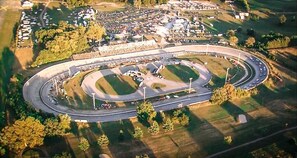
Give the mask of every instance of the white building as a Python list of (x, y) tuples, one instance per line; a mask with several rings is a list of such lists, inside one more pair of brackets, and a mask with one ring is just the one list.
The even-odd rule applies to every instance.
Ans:
[(34, 4), (32, 2), (28, 1), (24, 1), (22, 4), (22, 7), (27, 7), (25, 8), (30, 7), (30, 8), (33, 7)]

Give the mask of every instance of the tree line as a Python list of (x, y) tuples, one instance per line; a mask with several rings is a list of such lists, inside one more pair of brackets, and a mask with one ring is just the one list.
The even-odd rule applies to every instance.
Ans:
[[(160, 5), (161, 4), (165, 4), (169, 1), (167, 0), (132, 0), (134, 1), (126, 0), (115, 0), (111, 2), (120, 2), (129, 3), (133, 5), (135, 6), (133, 7), (139, 8), (143, 5), (147, 7), (148, 6), (155, 6), (156, 4)], [(74, 7), (78, 7), (85, 6), (92, 3), (94, 1), (92, 0), (64, 0), (65, 4), (66, 2), (68, 6)]]
[(238, 98), (249, 97), (249, 96), (257, 94), (259, 92), (256, 89), (250, 90), (249, 91), (238, 88), (236, 88), (231, 84), (225, 84), (223, 87), (215, 89), (211, 97), (210, 102), (214, 104), (219, 105), (223, 104), (225, 102), (234, 98)]
[[(148, 131), (151, 135), (155, 135), (159, 133), (160, 129), (160, 124), (162, 125), (161, 128), (163, 128), (165, 132), (169, 132), (174, 130), (174, 125), (176, 124), (177, 125), (188, 126), (190, 120), (188, 115), (186, 111), (181, 109), (174, 110), (170, 118), (170, 116), (166, 116), (164, 112), (159, 112), (157, 113), (154, 109), (153, 105), (149, 102), (145, 102), (137, 106), (137, 115), (138, 121), (142, 123), (146, 126), (148, 127)], [(143, 136), (143, 132), (141, 128), (140, 127), (136, 127), (134, 132), (133, 137), (137, 139), (141, 139)]]
[(133, 3), (134, 7), (139, 8), (143, 5), (147, 7), (148, 6), (155, 6), (156, 4), (160, 5), (161, 4), (165, 4), (169, 1), (167, 0), (133, 0)]
[(89, 26), (85, 27), (81, 26), (76, 27), (63, 21), (61, 21), (58, 26), (47, 29), (42, 29), (36, 32), (35, 34), (38, 44), (42, 49), (37, 57), (35, 61), (32, 65), (34, 67), (39, 65), (48, 63), (65, 59), (69, 58), (72, 54), (81, 52), (85, 50), (90, 47), (89, 41), (100, 40), (105, 33), (104, 27), (94, 22), (90, 22)]

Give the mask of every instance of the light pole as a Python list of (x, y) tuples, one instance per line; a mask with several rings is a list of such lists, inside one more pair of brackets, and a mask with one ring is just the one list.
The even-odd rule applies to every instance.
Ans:
[(144, 90), (143, 95), (144, 93), (143, 97), (145, 97), (143, 99), (145, 103), (146, 95), (146, 87), (143, 87), (143, 92)]
[(53, 78), (54, 84), (56, 91), (56, 95), (58, 95), (58, 87), (56, 78)]
[(189, 93), (191, 93), (191, 89), (192, 79), (194, 78), (189, 78), (190, 82), (189, 87)]
[(95, 93), (92, 93), (93, 103), (93, 107), (95, 111)]
[(238, 55), (238, 59), (237, 64), (239, 64), (240, 56), (240, 52)]
[(228, 75), (229, 68), (227, 68), (225, 80), (225, 84), (226, 84)]

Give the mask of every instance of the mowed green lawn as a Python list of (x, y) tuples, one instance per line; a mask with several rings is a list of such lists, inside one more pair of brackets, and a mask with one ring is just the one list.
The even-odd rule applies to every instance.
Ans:
[(181, 65), (166, 65), (164, 69), (160, 71), (160, 73), (165, 79), (170, 80), (177, 82), (183, 82), (187, 83), (191, 81), (189, 80), (191, 77), (193, 82), (199, 78), (199, 72), (196, 70), (187, 66)]
[(263, 0), (249, 0), (248, 2), (252, 10), (263, 10), (263, 11), (267, 10), (277, 12), (295, 12), (297, 9), (297, 1), (295, 0), (271, 0), (267, 1)]
[(122, 76), (114, 74), (110, 74), (112, 75), (108, 75), (101, 78), (96, 81), (96, 88), (97, 88), (104, 93), (112, 95), (124, 95), (134, 93), (138, 88), (138, 83), (133, 80), (132, 77), (128, 76)]
[[(73, 9), (70, 9), (68, 8), (64, 5), (59, 2), (50, 2), (50, 4), (48, 6), (47, 11), (46, 11), (54, 23), (58, 24), (59, 21), (69, 21), (72, 25), (74, 18), (73, 14), (72, 16), (70, 15)], [(61, 9), (62, 10), (57, 10), (57, 9)], [(71, 17), (68, 17), (69, 16)]]
[[(211, 72), (212, 76), (212, 78), (209, 84), (212, 88), (221, 87), (225, 84), (225, 77), (227, 68), (231, 68), (229, 70), (229, 76), (227, 77), (232, 78), (230, 83), (234, 83), (235, 82), (244, 76), (245, 73), (241, 67), (235, 67), (230, 61), (220, 57), (216, 57), (208, 55), (199, 55), (191, 54), (187, 55), (181, 56), (179, 58), (182, 60), (187, 60), (203, 65)], [(208, 63), (205, 65), (203, 64)]]
[[(268, 105), (261, 105), (255, 98), (247, 98), (240, 100), (233, 100), (221, 106), (209, 106), (205, 107), (195, 106), (191, 106), (187, 113), (190, 117), (190, 125), (185, 127), (175, 124), (174, 132), (165, 132), (160, 122), (160, 133), (154, 137), (148, 133), (147, 127), (144, 126), (135, 119), (125, 120), (103, 123), (87, 123), (84, 128), (80, 128), (81, 125), (73, 123), (72, 130), (73, 134), (66, 136), (66, 139), (59, 139), (48, 150), (51, 155), (60, 151), (72, 151), (74, 157), (90, 157), (102, 153), (106, 153), (115, 157), (134, 157), (141, 154), (146, 153), (153, 157), (182, 157), (190, 155), (192, 157), (203, 157), (244, 143), (269, 134), (278, 130), (283, 129), (284, 122), (288, 122), (291, 126), (295, 124), (296, 114), (295, 100), (289, 100), (285, 103), (273, 102)], [(104, 149), (100, 149), (96, 142), (98, 137), (104, 133), (109, 137), (110, 145)], [(86, 155), (77, 147), (79, 138), (86, 137), (91, 145), (90, 149), (86, 151)], [(132, 139), (134, 128), (138, 126), (143, 130), (144, 138), (139, 141)], [(249, 152), (255, 150), (254, 145), (235, 152), (237, 157), (242, 154), (249, 155)], [(248, 119), (248, 123), (244, 124), (237, 123), (236, 118), (240, 114), (245, 114)], [(231, 145), (224, 144), (224, 136), (232, 135), (233, 141)], [(120, 129), (124, 131), (124, 140), (121, 142), (118, 138)], [(170, 112), (165, 112), (168, 119)], [(66, 144), (61, 143), (65, 141)], [(265, 143), (266, 141), (261, 142)]]

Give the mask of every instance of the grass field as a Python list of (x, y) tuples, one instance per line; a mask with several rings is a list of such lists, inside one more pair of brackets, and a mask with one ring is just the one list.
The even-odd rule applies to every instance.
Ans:
[(252, 13), (259, 16), (259, 20), (255, 21), (251, 20), (247, 20), (241, 21), (243, 20), (236, 19), (231, 15), (227, 13), (219, 14), (217, 19), (205, 19), (203, 20), (204, 22), (209, 24), (209, 23), (213, 24), (213, 27), (212, 27), (208, 25), (208, 28), (211, 32), (216, 33), (226, 33), (228, 29), (229, 30), (231, 29), (235, 30), (239, 27), (243, 28), (242, 29), (242, 32), (237, 32), (236, 35), (239, 39), (239, 43), (244, 41), (248, 38), (246, 30), (252, 28), (255, 32), (256, 39), (260, 39), (261, 35), (270, 33), (271, 31), (281, 33), (288, 36), (293, 36), (291, 35), (297, 34), (297, 25), (296, 21), (291, 21), (293, 18), (294, 14), (290, 14), (286, 15), (287, 19), (287, 21), (284, 25), (280, 26), (279, 23), (279, 15), (272, 14), (255, 10), (256, 11), (252, 11)]
[(104, 12), (109, 12), (120, 11), (125, 9), (125, 3), (118, 3), (106, 2), (102, 2), (100, 3), (95, 5), (95, 4), (91, 6), (93, 7), (99, 11)]
[(113, 75), (108, 75), (101, 78), (96, 81), (96, 88), (103, 92), (104, 93), (114, 95), (122, 95), (134, 93), (138, 88), (138, 84), (129, 76), (123, 76), (112, 74)]
[[(50, 2), (48, 6), (47, 11), (46, 11), (52, 20), (51, 20), (52, 22), (57, 24), (60, 21), (69, 21), (69, 23), (74, 23), (71, 21), (75, 19), (74, 18), (72, 15), (71, 18), (67, 17), (71, 15), (72, 9), (70, 9), (65, 6), (59, 2)], [(57, 10), (57, 9), (61, 9), (62, 10)]]
[(266, 11), (279, 12), (295, 12), (297, 9), (296, 3), (297, 4), (295, 0), (272, 0), (268, 1), (256, 0), (249, 0), (249, 4), (251, 9), (254, 10)]
[[(86, 94), (83, 90), (80, 85), (83, 80), (84, 76), (93, 71), (91, 70), (92, 71), (88, 71), (80, 73), (76, 76), (73, 78), (69, 80), (64, 84), (64, 88), (67, 93), (68, 99), (65, 98), (65, 99), (60, 100), (60, 102), (64, 103), (72, 108), (83, 109), (92, 109), (93, 107), (93, 105), (92, 98)], [(102, 101), (96, 100), (96, 103), (97, 105), (102, 103)]]
[(13, 68), (15, 72), (18, 70), (22, 70), (26, 69), (27, 66), (33, 61), (34, 55), (32, 49), (33, 48), (18, 48), (20, 49), (16, 49), (15, 53), (15, 57), (18, 61), (19, 62), (15, 62)]
[(294, 71), (295, 69), (296, 71), (297, 63), (297, 47), (291, 47), (293, 48), (278, 49), (274, 49), (270, 50), (270, 54), (271, 53), (276, 57), (276, 61), (281, 64), (290, 69)]
[(15, 60), (13, 49), (11, 46), (12, 42), (14, 38), (14, 33), (13, 33), (16, 27), (15, 27), (20, 17), (20, 11), (17, 11), (8, 9), (6, 12), (2, 12), (1, 15), (2, 24), (0, 27), (0, 105), (0, 117), (1, 121), (0, 122), (0, 126), (2, 126), (4, 122), (3, 123), (4, 117), (3, 112), (5, 108), (5, 104), (3, 101), (7, 98), (5, 98), (7, 91), (9, 81), (12, 74), (12, 67), (14, 63), (19, 61)]
[[(106, 153), (114, 157), (135, 157), (135, 155), (146, 153), (153, 157), (186, 157), (189, 155), (192, 157), (202, 157), (243, 143), (284, 128), (285, 121), (291, 125), (295, 125), (297, 117), (295, 114), (297, 110), (296, 105), (296, 100), (287, 100), (285, 104), (280, 104), (280, 102), (265, 102), (261, 105), (255, 98), (246, 98), (242, 100), (233, 100), (221, 106), (210, 106), (204, 107), (200, 105), (191, 106), (187, 113), (190, 117), (190, 124), (187, 128), (179, 125), (175, 125), (175, 130), (166, 134), (162, 128), (159, 135), (153, 136), (150, 135), (145, 127), (135, 119), (112, 122), (99, 124), (95, 123), (86, 124), (84, 128), (80, 128), (81, 125), (74, 124), (72, 129), (73, 133), (65, 137), (65, 142), (68, 146), (64, 144), (62, 140), (56, 141), (61, 143), (59, 143), (47, 150), (52, 154), (57, 153), (56, 149), (70, 151), (76, 157), (90, 157), (102, 153)], [(109, 137), (111, 144), (107, 149), (99, 149), (96, 140), (103, 132)], [(79, 137), (86, 137), (89, 141), (92, 147), (86, 152), (86, 156), (77, 146)], [(140, 141), (133, 140), (131, 136), (136, 126), (142, 127), (144, 134), (144, 138)], [(248, 119), (248, 124), (238, 124), (235, 118), (239, 114), (245, 114)], [(243, 154), (247, 155), (255, 149), (252, 147), (241, 151), (231, 152), (230, 154), (237, 153), (237, 156)], [(231, 134), (233, 140), (232, 145), (224, 144), (223, 137)], [(119, 141), (118, 137), (120, 129), (124, 131), (124, 141)], [(165, 116), (169, 117), (169, 111)]]
[(191, 77), (193, 82), (199, 78), (199, 72), (196, 70), (187, 66), (181, 65), (166, 65), (164, 69), (160, 71), (160, 74), (166, 79), (171, 80), (177, 82), (183, 82), (187, 83), (191, 81), (189, 80)]
[[(212, 56), (200, 55), (195, 55), (189, 54), (191, 55), (187, 55), (179, 57), (182, 60), (189, 60), (194, 62), (205, 66), (212, 74), (212, 78), (209, 84), (213, 88), (221, 87), (225, 84), (225, 80), (226, 72), (227, 68), (231, 68), (229, 70), (229, 76), (231, 79), (234, 75), (235, 77), (231, 80), (231, 84), (235, 82), (243, 76), (244, 76), (244, 72), (245, 73), (241, 67), (236, 67), (228, 60), (226, 60), (222, 58)], [(205, 65), (203, 64), (208, 63)]]

